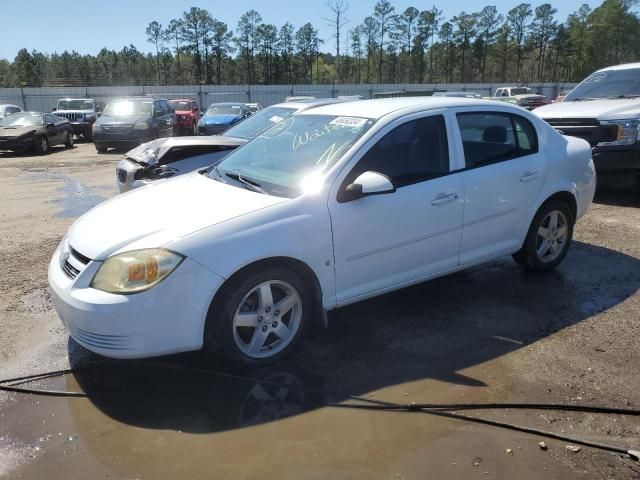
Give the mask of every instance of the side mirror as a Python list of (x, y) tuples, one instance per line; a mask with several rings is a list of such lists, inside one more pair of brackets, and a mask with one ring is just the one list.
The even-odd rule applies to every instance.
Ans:
[(203, 111), (199, 111), (199, 116), (202, 117), (204, 116), (204, 112)]
[(377, 172), (367, 171), (358, 176), (354, 182), (346, 186), (345, 190), (342, 196), (342, 201), (352, 201), (366, 196), (391, 193), (395, 192), (396, 190), (392, 182), (387, 176)]
[(57, 107), (52, 107), (51, 111), (53, 112), (57, 111)]

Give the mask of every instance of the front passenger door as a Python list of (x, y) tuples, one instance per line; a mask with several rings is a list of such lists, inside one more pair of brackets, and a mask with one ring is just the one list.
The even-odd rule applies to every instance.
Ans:
[[(372, 294), (402, 286), (457, 267), (462, 223), (464, 188), (460, 173), (452, 173), (449, 162), (450, 150), (444, 113), (427, 115), (422, 114), (409, 119), (398, 120), (375, 136), (364, 148), (369, 148), (354, 165), (347, 166), (347, 176), (339, 180), (336, 195), (332, 192), (329, 207), (333, 230), (337, 299), (339, 305), (352, 302)], [(349, 201), (343, 198), (346, 187), (367, 170), (388, 176), (396, 188), (396, 192), (369, 196)]]

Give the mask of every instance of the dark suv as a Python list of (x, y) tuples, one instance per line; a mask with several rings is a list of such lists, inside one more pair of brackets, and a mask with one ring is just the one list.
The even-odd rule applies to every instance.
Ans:
[(124, 148), (129, 149), (146, 142), (163, 137), (171, 137), (176, 134), (177, 122), (175, 111), (166, 99), (162, 99), (150, 97), (129, 97), (113, 100), (107, 105), (101, 116), (93, 125), (93, 138), (96, 149), (99, 153), (106, 152), (108, 148)]

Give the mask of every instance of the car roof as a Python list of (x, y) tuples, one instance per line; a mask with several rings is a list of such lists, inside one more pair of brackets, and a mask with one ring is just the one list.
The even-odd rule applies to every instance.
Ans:
[(345, 103), (349, 102), (360, 101), (361, 100), (348, 99), (326, 98), (321, 99), (315, 99), (301, 100), (289, 102), (283, 102), (276, 104), (271, 105), (265, 108), (273, 107), (290, 108), (294, 108), (298, 111), (302, 111), (307, 109), (314, 108), (326, 105), (341, 103)]
[(211, 104), (210, 103), (209, 107), (216, 105), (221, 105), (221, 106), (225, 105), (234, 106), (241, 106), (246, 105), (242, 102), (215, 102)]
[(630, 63), (613, 66), (608, 67), (598, 70), (598, 72), (617, 70), (639, 69), (640, 69), (640, 62), (635, 62), (637, 63)]
[[(316, 108), (308, 114), (321, 115), (331, 115), (370, 118), (377, 119), (394, 112), (402, 110), (424, 110), (461, 107), (486, 106), (492, 108), (503, 107), (509, 104), (502, 102), (499, 103), (493, 100), (485, 100), (457, 97), (439, 97), (426, 96), (422, 97), (400, 97), (355, 101), (328, 105)], [(307, 112), (301, 112), (302, 115)]]

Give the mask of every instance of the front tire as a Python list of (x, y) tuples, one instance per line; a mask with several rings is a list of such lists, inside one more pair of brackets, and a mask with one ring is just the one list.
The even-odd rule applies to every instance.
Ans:
[(233, 366), (244, 368), (260, 368), (280, 360), (294, 350), (305, 335), (311, 322), (313, 299), (312, 291), (301, 276), (295, 272), (281, 267), (267, 267), (263, 269), (242, 273), (224, 286), (211, 305), (206, 323), (204, 341), (207, 350), (222, 357)]
[(545, 272), (555, 269), (562, 261), (566, 255), (571, 244), (575, 219), (570, 207), (564, 202), (556, 200), (551, 200), (542, 205), (534, 217), (522, 248), (513, 255), (514, 260), (525, 269), (530, 271)]
[(68, 148), (73, 148), (74, 146), (74, 134), (71, 132), (67, 132), (67, 138), (66, 136), (65, 146)]
[(35, 138), (33, 147), (36, 154), (42, 155), (46, 154), (49, 150), (49, 144), (48, 139), (46, 135), (41, 135), (43, 136), (37, 137)]

